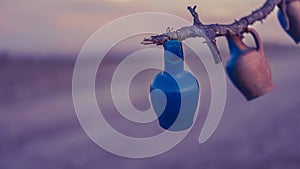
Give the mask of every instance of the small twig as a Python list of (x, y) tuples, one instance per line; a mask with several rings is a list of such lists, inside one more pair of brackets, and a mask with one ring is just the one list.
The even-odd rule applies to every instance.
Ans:
[(189, 10), (194, 19), (194, 25), (203, 25), (199, 18), (198, 13), (196, 11), (197, 6), (195, 5), (193, 8), (189, 6), (188, 5), (188, 10)]

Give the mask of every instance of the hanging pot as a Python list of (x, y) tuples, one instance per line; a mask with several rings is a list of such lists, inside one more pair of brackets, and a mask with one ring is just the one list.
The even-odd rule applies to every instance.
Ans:
[(279, 6), (278, 14), (278, 18), (280, 22), (281, 25), (284, 29), (293, 39), (297, 45), (300, 41), (300, 0), (283, 0), (281, 4)]
[(150, 92), (151, 101), (153, 108), (155, 112), (158, 117), (159, 125), (163, 128), (167, 130), (174, 131), (179, 131), (188, 129), (192, 126), (194, 119), (195, 112), (198, 104), (199, 94), (199, 86), (196, 78), (190, 73), (184, 70), (184, 58), (181, 41), (176, 40), (171, 40), (164, 43), (164, 71), (160, 72), (153, 80), (150, 87)]
[(274, 89), (274, 85), (272, 81), (271, 73), (269, 64), (266, 58), (261, 40), (257, 32), (253, 29), (248, 30), (254, 38), (256, 43), (257, 48), (253, 48), (246, 46), (243, 42), (241, 37), (236, 35), (231, 35), (227, 36), (227, 40), (229, 45), (230, 53), (230, 58), (228, 62), (226, 67), (227, 73), (229, 77), (233, 83), (246, 98), (247, 100), (251, 100), (263, 95), (273, 90)]

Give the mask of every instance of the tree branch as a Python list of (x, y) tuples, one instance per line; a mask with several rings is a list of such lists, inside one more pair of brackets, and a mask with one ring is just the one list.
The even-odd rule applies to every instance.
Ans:
[(216, 63), (220, 63), (221, 61), (220, 53), (217, 47), (216, 42), (216, 37), (231, 35), (237, 35), (242, 36), (243, 33), (247, 32), (248, 26), (253, 24), (257, 21), (261, 21), (267, 17), (274, 9), (278, 5), (284, 0), (267, 0), (264, 5), (260, 8), (252, 12), (251, 14), (240, 19), (231, 24), (212, 24), (206, 25), (201, 22), (198, 15), (196, 11), (197, 6), (191, 7), (187, 7), (194, 19), (194, 24), (191, 26), (183, 27), (175, 31), (165, 33), (158, 35), (152, 36), (149, 38), (145, 38), (142, 44), (146, 45), (151, 44), (162, 45), (166, 40), (177, 39), (182, 41), (188, 38), (196, 37), (200, 37), (205, 38), (208, 45), (212, 53)]

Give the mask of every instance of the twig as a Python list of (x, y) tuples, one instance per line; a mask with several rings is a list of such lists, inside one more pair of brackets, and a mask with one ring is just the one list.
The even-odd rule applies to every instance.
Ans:
[(200, 37), (205, 38), (208, 45), (212, 53), (216, 63), (220, 63), (221, 61), (220, 53), (217, 47), (216, 42), (216, 37), (231, 35), (237, 35), (242, 36), (243, 33), (247, 32), (248, 26), (253, 24), (257, 21), (261, 21), (267, 17), (274, 9), (278, 5), (284, 0), (267, 0), (263, 6), (257, 10), (254, 11), (249, 15), (238, 20), (231, 24), (212, 24), (206, 25), (201, 22), (198, 15), (196, 11), (197, 6), (191, 7), (187, 7), (194, 19), (194, 24), (191, 26), (184, 27), (177, 30), (165, 33), (158, 35), (152, 36), (149, 38), (145, 38), (142, 44), (146, 45), (151, 44), (162, 45), (166, 40), (177, 39), (182, 41), (188, 38), (196, 37)]

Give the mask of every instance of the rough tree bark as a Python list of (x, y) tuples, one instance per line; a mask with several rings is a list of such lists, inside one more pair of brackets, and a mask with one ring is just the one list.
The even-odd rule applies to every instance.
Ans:
[(242, 36), (247, 30), (248, 26), (253, 24), (257, 21), (263, 21), (275, 8), (278, 5), (287, 0), (267, 0), (264, 5), (260, 8), (252, 12), (251, 14), (240, 19), (231, 24), (203, 24), (200, 20), (197, 12), (196, 11), (197, 6), (191, 7), (189, 5), (188, 9), (193, 17), (194, 18), (194, 22), (192, 26), (183, 27), (177, 30), (173, 31), (169, 31), (165, 33), (153, 36), (149, 38), (145, 38), (142, 43), (142, 44), (146, 45), (153, 44), (159, 45), (163, 45), (166, 40), (177, 39), (182, 41), (183, 40), (194, 37), (200, 37), (205, 38), (206, 42), (210, 49), (216, 63), (220, 63), (221, 61), (220, 53), (217, 47), (216, 42), (216, 37), (231, 35), (237, 35)]

